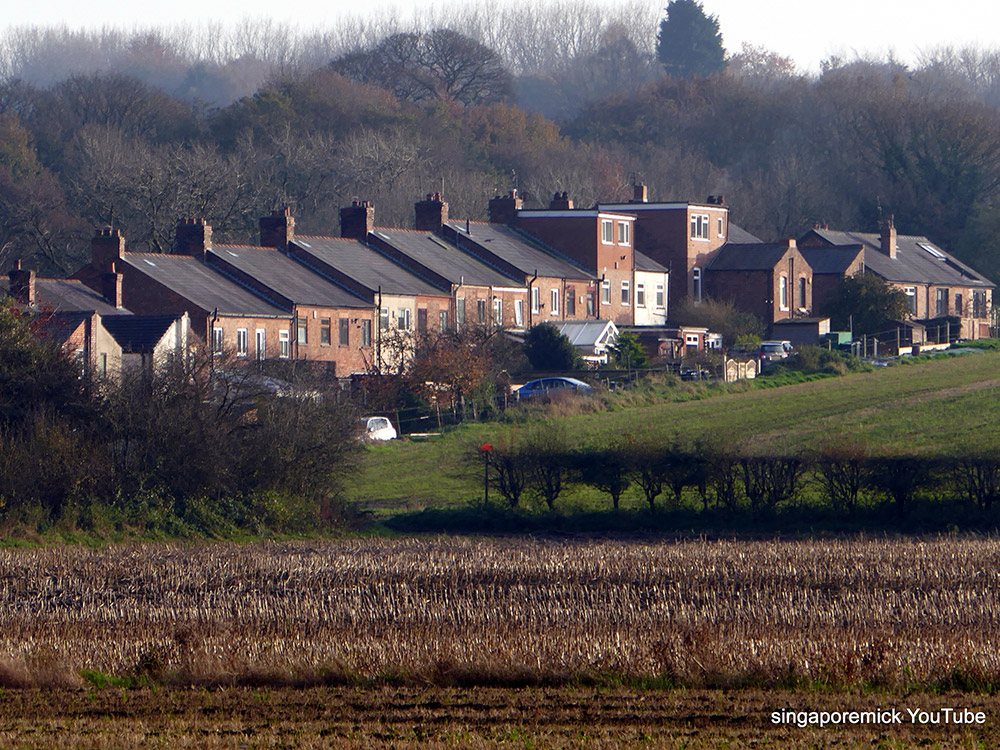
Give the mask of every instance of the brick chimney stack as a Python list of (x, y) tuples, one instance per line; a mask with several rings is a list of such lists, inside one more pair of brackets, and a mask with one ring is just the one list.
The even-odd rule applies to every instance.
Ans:
[(566, 191), (562, 192), (561, 194), (557, 191), (553, 196), (550, 206), (550, 210), (569, 210), (574, 208), (574, 203), (568, 196)]
[(440, 231), (444, 223), (448, 222), (448, 204), (442, 200), (441, 193), (427, 194), (425, 200), (420, 201), (415, 204), (415, 229), (421, 231), (436, 232)]
[(513, 224), (517, 216), (517, 212), (523, 208), (523, 201), (517, 194), (517, 189), (509, 190), (508, 196), (497, 196), (490, 200), (488, 205), (489, 217), (490, 223), (501, 224)]
[(15, 263), (15, 268), (9, 271), (9, 291), (19, 304), (32, 306), (36, 303), (36, 275), (34, 270), (23, 269), (20, 259)]
[(91, 259), (94, 269), (108, 268), (111, 263), (121, 258), (125, 248), (125, 240), (119, 230), (106, 227), (97, 231), (91, 242)]
[(883, 225), (881, 231), (881, 251), (887, 255), (892, 259), (896, 259), (897, 247), (897, 233), (894, 224), (894, 216), (890, 215)]
[(647, 186), (644, 184), (633, 184), (633, 199), (629, 202), (634, 203), (648, 203), (648, 195)]
[(295, 221), (290, 207), (286, 206), (283, 210), (273, 210), (269, 216), (261, 217), (259, 221), (260, 243), (261, 247), (272, 247), (283, 251), (290, 242), (294, 240), (294, 231)]
[(116, 263), (111, 263), (109, 272), (102, 274), (101, 280), (102, 286), (102, 295), (107, 303), (117, 308), (123, 307), (123, 273), (117, 272)]
[(177, 224), (175, 238), (171, 253), (179, 255), (190, 255), (201, 260), (205, 260), (206, 254), (212, 247), (212, 227), (202, 219), (186, 219)]
[(345, 207), (340, 209), (341, 237), (365, 241), (368, 234), (374, 230), (374, 224), (375, 210), (370, 201), (359, 201), (355, 200), (350, 207)]

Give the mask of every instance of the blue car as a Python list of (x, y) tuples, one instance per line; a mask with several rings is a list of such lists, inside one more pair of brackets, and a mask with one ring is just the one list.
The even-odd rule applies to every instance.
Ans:
[(517, 396), (519, 400), (525, 400), (544, 397), (551, 397), (556, 395), (573, 393), (580, 394), (590, 394), (593, 390), (589, 384), (574, 378), (566, 377), (550, 377), (527, 382), (517, 390)]

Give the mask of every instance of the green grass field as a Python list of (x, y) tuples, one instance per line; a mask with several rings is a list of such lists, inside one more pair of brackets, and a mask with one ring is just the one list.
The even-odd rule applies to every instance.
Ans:
[[(667, 443), (677, 437), (751, 442), (755, 447), (791, 451), (811, 448), (842, 437), (866, 440), (875, 449), (930, 455), (969, 445), (1000, 447), (1000, 352), (987, 352), (908, 363), (868, 372), (774, 388), (754, 388), (747, 391), (650, 406), (627, 407), (629, 394), (621, 395), (621, 405), (602, 412), (560, 416), (574, 410), (563, 403), (536, 412), (522, 422), (466, 424), (435, 439), (421, 442), (404, 440), (368, 449), (361, 468), (348, 485), (348, 497), (381, 515), (433, 508), (460, 507), (482, 496), (481, 482), (467, 464), (467, 457), (478, 443), (523, 440), (539, 429), (560, 430), (571, 445), (597, 445), (616, 440), (633, 440), (638, 444)], [(639, 498), (628, 498), (638, 508)]]

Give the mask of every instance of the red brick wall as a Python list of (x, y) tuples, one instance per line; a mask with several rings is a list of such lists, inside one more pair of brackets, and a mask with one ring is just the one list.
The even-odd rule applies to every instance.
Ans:
[[(367, 371), (370, 363), (374, 361), (374, 347), (377, 323), (373, 310), (354, 308), (335, 308), (300, 305), (295, 308), (295, 323), (291, 336), (293, 357), (298, 359), (336, 363), (336, 374), (340, 376)], [(370, 345), (363, 345), (363, 323), (366, 319), (370, 324), (371, 340)], [(344, 346), (340, 341), (341, 320), (347, 320), (348, 345)], [(306, 343), (299, 343), (298, 321), (304, 318), (306, 326)], [(323, 343), (324, 320), (329, 320), (329, 343)], [(277, 337), (275, 337), (274, 350), (277, 357)], [(269, 339), (268, 348), (272, 347)]]
[[(633, 323), (634, 285), (634, 258), (635, 228), (632, 219), (597, 215), (593, 212), (580, 216), (567, 211), (565, 216), (532, 216), (528, 213), (518, 214), (518, 227), (536, 236), (544, 242), (589, 269), (594, 269), (596, 277), (603, 277), (611, 284), (611, 305), (602, 305), (598, 299), (596, 317), (613, 320), (618, 324), (629, 325)], [(579, 283), (573, 283), (577, 290), (577, 311), (573, 319), (586, 318), (586, 303), (580, 304), (579, 298), (587, 296)], [(612, 244), (603, 244), (601, 221), (612, 221)], [(621, 245), (618, 241), (618, 223), (629, 224), (629, 243)], [(622, 281), (629, 285), (629, 304), (624, 306), (620, 302)], [(545, 288), (542, 301), (549, 309), (551, 285)], [(543, 313), (542, 320), (554, 317)], [(562, 299), (565, 295), (561, 292), (560, 308), (563, 308)]]
[(772, 273), (765, 271), (711, 271), (707, 274), (705, 292), (715, 299), (732, 302), (737, 308), (758, 316), (765, 324), (773, 321), (775, 303)]
[(478, 301), (485, 301), (486, 319), (487, 324), (492, 324), (493, 318), (493, 300), (498, 297), (502, 302), (503, 327), (515, 328), (515, 300), (521, 300), (524, 307), (525, 325), (528, 318), (528, 295), (526, 289), (513, 290), (509, 291), (480, 286), (464, 285), (456, 288), (454, 295), (454, 306), (460, 298), (465, 298), (466, 317), (465, 322), (466, 326), (476, 326), (481, 324), (478, 315)]
[[(729, 300), (741, 309), (759, 316), (767, 325), (775, 321), (800, 315), (799, 279), (804, 278), (806, 295), (804, 307), (809, 315), (813, 309), (813, 290), (812, 271), (799, 251), (793, 248), (786, 252), (772, 270), (734, 271), (709, 271), (706, 277), (705, 293), (716, 299)], [(780, 279), (783, 275), (788, 280), (787, 309), (782, 309), (780, 297)]]
[[(634, 236), (635, 249), (651, 257), (670, 269), (668, 301), (671, 305), (693, 295), (692, 269), (696, 266), (704, 271), (716, 252), (728, 239), (728, 210), (723, 206), (700, 205), (672, 208), (640, 208), (638, 203), (635, 209), (636, 221)], [(692, 214), (707, 214), (709, 218), (709, 238), (705, 240), (690, 238), (690, 220)], [(718, 236), (717, 227), (719, 218), (723, 219), (723, 237)]]

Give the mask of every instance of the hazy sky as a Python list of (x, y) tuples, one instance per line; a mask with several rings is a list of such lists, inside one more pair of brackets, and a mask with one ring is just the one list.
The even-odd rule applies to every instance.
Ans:
[[(706, 11), (719, 16), (727, 50), (738, 51), (743, 41), (761, 45), (793, 58), (802, 69), (818, 70), (819, 62), (833, 54), (872, 53), (882, 58), (891, 49), (902, 62), (915, 62), (919, 51), (947, 45), (1000, 46), (1000, 4), (986, 0), (951, 0), (943, 6), (939, 0), (722, 0), (702, 0)], [(396, 0), (241, 0), (168, 0), (164, 2), (137, 2), (133, 0), (39, 0), (27, 2), (7, 1), (0, 23), (0, 28), (23, 24), (65, 24), (71, 27), (113, 25), (128, 27), (183, 23), (196, 24), (209, 20), (236, 21), (248, 17), (268, 16), (304, 27), (333, 25), (339, 15), (408, 7), (415, 5), (441, 8), (463, 0), (416, 0), (412, 3), (400, 3)], [(600, 0), (611, 5), (616, 0)]]

